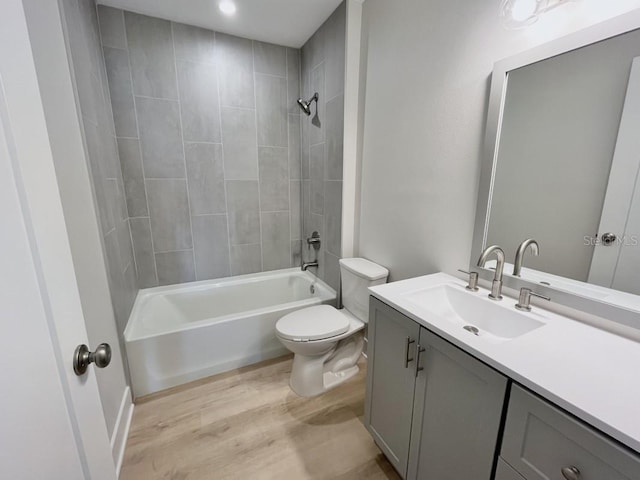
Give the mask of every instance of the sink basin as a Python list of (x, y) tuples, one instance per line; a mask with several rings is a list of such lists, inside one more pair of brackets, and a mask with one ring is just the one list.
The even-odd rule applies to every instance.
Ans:
[[(434, 317), (448, 321), (465, 329), (471, 335), (475, 335), (480, 337), (489, 335), (505, 340), (517, 338), (546, 324), (533, 318), (531, 314), (524, 314), (515, 309), (507, 308), (487, 298), (484, 294), (468, 292), (463, 287), (455, 285), (445, 285), (438, 287), (412, 292), (405, 295), (406, 299)], [(512, 301), (506, 299), (502, 301), (512, 303)]]

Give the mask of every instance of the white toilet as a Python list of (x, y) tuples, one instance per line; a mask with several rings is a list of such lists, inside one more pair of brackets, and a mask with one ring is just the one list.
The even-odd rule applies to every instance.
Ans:
[(388, 276), (388, 269), (362, 258), (340, 259), (343, 309), (339, 310), (327, 305), (320, 305), (296, 311), (282, 317), (276, 324), (276, 334), (285, 347), (295, 354), (290, 382), (291, 389), (299, 395), (306, 397), (318, 395), (346, 381), (358, 372), (357, 362), (363, 350), (364, 337), (362, 331), (368, 321), (369, 305), (369, 287), (385, 283)]

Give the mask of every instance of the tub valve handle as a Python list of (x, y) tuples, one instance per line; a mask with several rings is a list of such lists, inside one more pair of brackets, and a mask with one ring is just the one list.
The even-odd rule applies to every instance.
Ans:
[(319, 233), (318, 231), (314, 231), (311, 236), (307, 238), (308, 249), (310, 249), (312, 245), (313, 247), (317, 252), (319, 250), (321, 246), (321, 242)]

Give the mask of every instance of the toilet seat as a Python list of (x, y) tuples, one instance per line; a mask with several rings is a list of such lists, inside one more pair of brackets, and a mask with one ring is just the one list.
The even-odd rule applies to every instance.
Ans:
[(350, 318), (342, 312), (328, 305), (318, 305), (293, 312), (284, 316), (277, 322), (276, 327), (277, 335), (282, 338), (287, 340), (299, 342), (306, 342), (325, 339), (337, 336), (343, 334), (349, 330), (350, 324)]

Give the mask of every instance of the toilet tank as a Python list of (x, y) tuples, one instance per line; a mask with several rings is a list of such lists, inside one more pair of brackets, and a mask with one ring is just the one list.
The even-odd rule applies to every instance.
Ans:
[(342, 301), (345, 309), (362, 321), (368, 323), (369, 303), (369, 295), (368, 288), (374, 286), (386, 283), (389, 271), (387, 269), (368, 260), (361, 258), (339, 259), (341, 274), (342, 296)]

